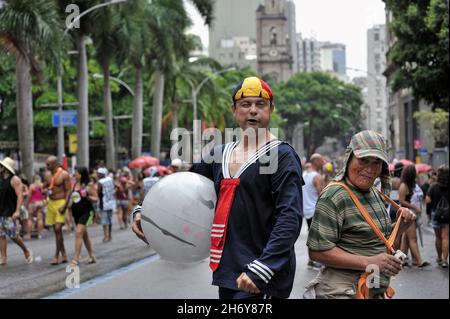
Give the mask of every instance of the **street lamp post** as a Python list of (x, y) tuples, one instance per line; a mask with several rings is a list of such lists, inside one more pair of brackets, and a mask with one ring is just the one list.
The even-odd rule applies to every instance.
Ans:
[[(125, 87), (129, 93), (133, 96), (135, 95), (134, 91), (123, 81), (121, 79), (111, 76), (109, 76), (109, 79), (114, 81)], [(94, 76), (92, 77), (97, 78), (103, 78), (104, 76), (102, 74), (96, 73), (92, 75)]]
[[(58, 85), (57, 83), (58, 91), (58, 112), (59, 116), (58, 135), (58, 157), (61, 162), (64, 153), (64, 131), (62, 123), (62, 109), (63, 105), (62, 98), (62, 58), (60, 58), (58, 70)], [(105, 7), (111, 5), (128, 1), (129, 0), (111, 0), (111, 1), (99, 4), (92, 7), (78, 14), (77, 14), (70, 24), (66, 22), (66, 28), (64, 32), (65, 37), (73, 28), (75, 26), (79, 27), (78, 23), (81, 18), (90, 12), (102, 7)], [(68, 8), (69, 10), (69, 6), (66, 7), (66, 13)]]
[[(118, 116), (113, 116), (113, 120), (115, 121), (115, 146), (117, 154), (119, 154), (119, 139), (118, 135), (119, 131), (118, 132), (119, 121), (122, 119), (132, 119), (132, 115), (120, 115)], [(129, 85), (117, 77), (109, 76), (109, 79), (118, 83), (127, 89), (127, 90), (134, 98), (135, 92), (131, 89)], [(93, 76), (95, 78), (101, 78), (105, 77), (103, 75), (98, 73), (94, 73)]]
[[(192, 90), (192, 94), (193, 112), (193, 116), (195, 122), (198, 118), (197, 111), (197, 96), (200, 90), (207, 81), (211, 79), (211, 76), (206, 76), (195, 89), (192, 84), (191, 82)], [(237, 69), (234, 67), (230, 67), (230, 68), (216, 72), (212, 74), (213, 76), (225, 73)]]
[(62, 65), (60, 62), (58, 67), (57, 86), (57, 92), (58, 98), (57, 96), (58, 112), (58, 128), (57, 132), (58, 140), (58, 151), (57, 153), (59, 162), (62, 163), (63, 158), (64, 154), (64, 140), (63, 115), (63, 104), (62, 81)]

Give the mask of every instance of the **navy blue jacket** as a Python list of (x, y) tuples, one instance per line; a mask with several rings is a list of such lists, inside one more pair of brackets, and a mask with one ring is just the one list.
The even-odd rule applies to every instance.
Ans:
[[(283, 142), (268, 155), (272, 154), (269, 161), (258, 160), (244, 171), (240, 178), (240, 184), (237, 188), (234, 201), (231, 208), (228, 224), (226, 239), (219, 267), (213, 274), (213, 285), (226, 288), (238, 290), (236, 280), (245, 271), (262, 293), (279, 298), (285, 298), (289, 297), (293, 284), (295, 274), (296, 264), (294, 245), (300, 233), (302, 220), (302, 171), (300, 161), (294, 149), (288, 144)], [(202, 163), (194, 164), (191, 171), (202, 175), (214, 181), (216, 191), (219, 197), (220, 182), (223, 178), (222, 167), (221, 163), (214, 162), (210, 164)], [(278, 160), (278, 166), (275, 172), (271, 174), (260, 174), (260, 168), (272, 164), (274, 160)], [(222, 145), (213, 150), (210, 155), (224, 149)]]

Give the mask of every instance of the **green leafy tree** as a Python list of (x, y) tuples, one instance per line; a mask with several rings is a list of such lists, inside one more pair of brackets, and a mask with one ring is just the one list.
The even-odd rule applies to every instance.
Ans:
[(326, 137), (331, 137), (340, 138), (352, 130), (359, 130), (360, 112), (360, 107), (363, 103), (360, 89), (351, 84), (347, 84), (332, 76), (326, 73), (316, 72), (311, 73), (300, 73), (293, 76), (290, 80), (275, 87), (275, 102), (279, 112), (285, 122), (284, 126), (287, 140), (292, 140), (293, 131), (298, 123), (304, 123), (304, 138), (306, 150), (310, 156), (323, 143)]
[[(78, 27), (71, 29), (67, 34), (73, 38), (77, 52), (77, 98), (78, 102), (77, 113), (77, 155), (77, 163), (82, 166), (89, 167), (89, 107), (89, 96), (88, 55), (86, 45), (93, 28), (93, 24), (92, 15), (88, 14), (78, 20)], [(66, 10), (69, 5), (76, 5), (81, 13), (91, 8), (99, 2), (93, 0), (56, 0), (62, 20), (66, 21), (67, 15)]]
[[(0, 72), (1, 76), (0, 85), (0, 125), (0, 141), (18, 141), (17, 122), (17, 118), (15, 114), (16, 105), (15, 90), (16, 85), (14, 59), (10, 54), (6, 54), (0, 50)], [(2, 152), (11, 152), (15, 150), (9, 150), (1, 149)]]
[(389, 57), (395, 67), (387, 72), (393, 72), (393, 89), (397, 91), (404, 88), (411, 88), (415, 97), (433, 104), (434, 108), (440, 108), (448, 110), (449, 102), (449, 95), (448, 91), (449, 83), (449, 4), (448, 0), (392, 0), (386, 2), (387, 7), (392, 13), (394, 18), (391, 24), (396, 40), (389, 53)]
[(16, 90), (17, 118), (19, 142), (23, 172), (26, 177), (31, 180), (34, 174), (33, 168), (34, 160), (34, 146), (32, 84), (32, 75), (42, 75), (42, 58), (53, 57), (48, 60), (57, 60), (62, 41), (62, 30), (55, 4), (51, 1), (41, 0), (25, 0), (21, 1), (7, 0), (0, 9), (0, 46), (15, 57), (16, 67)]
[[(152, 51), (155, 57), (155, 86), (153, 98), (152, 133), (152, 141), (151, 146), (153, 155), (159, 157), (160, 153), (162, 125), (163, 103), (165, 79), (166, 75), (170, 74), (175, 65), (176, 57), (183, 53), (187, 56), (190, 53), (185, 49), (188, 48), (186, 37), (184, 33), (186, 29), (192, 23), (189, 18), (185, 7), (182, 0), (154, 0), (151, 5), (160, 8), (158, 19), (151, 27), (154, 36), (152, 38)], [(190, 0), (204, 19), (206, 24), (210, 24), (213, 17), (213, 0)]]
[(142, 151), (143, 135), (143, 127), (144, 109), (143, 105), (144, 87), (144, 68), (149, 65), (149, 59), (151, 45), (149, 40), (152, 36), (148, 20), (153, 16), (150, 12), (151, 8), (147, 0), (137, 0), (123, 7), (121, 11), (122, 19), (122, 26), (119, 30), (118, 37), (122, 47), (121, 53), (118, 60), (126, 61), (125, 69), (129, 66), (132, 70), (134, 78), (134, 93), (132, 115), (133, 113), (133, 121), (131, 141), (131, 157), (135, 158), (141, 155)]
[(446, 147), (449, 143), (449, 112), (438, 108), (434, 112), (424, 111), (416, 112), (413, 117), (420, 123), (431, 123), (434, 128), (426, 133), (435, 140), (436, 147)]
[(126, 50), (120, 41), (119, 32), (123, 25), (122, 17), (118, 6), (108, 6), (96, 11), (92, 12), (93, 28), (93, 39), (96, 50), (96, 57), (102, 69), (103, 81), (103, 91), (104, 111), (106, 127), (105, 143), (106, 147), (106, 166), (111, 169), (116, 170), (116, 154), (114, 134), (112, 97), (110, 81), (110, 65), (118, 56), (122, 51)]

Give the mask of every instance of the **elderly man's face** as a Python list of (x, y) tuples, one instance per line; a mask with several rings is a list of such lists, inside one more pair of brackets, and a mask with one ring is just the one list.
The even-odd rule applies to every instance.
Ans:
[(360, 189), (365, 190), (369, 190), (373, 185), (376, 178), (380, 176), (382, 169), (383, 162), (380, 158), (370, 157), (357, 158), (353, 154), (349, 164), (347, 173), (351, 183)]

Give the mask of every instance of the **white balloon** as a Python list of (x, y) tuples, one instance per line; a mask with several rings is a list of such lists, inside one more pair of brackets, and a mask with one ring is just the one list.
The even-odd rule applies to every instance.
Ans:
[(199, 174), (188, 172), (180, 172), (164, 177), (151, 188), (145, 197), (142, 208), (142, 218), (141, 223), (144, 233), (152, 248), (164, 259), (175, 262), (184, 263), (198, 262), (208, 257), (210, 248), (210, 235), (217, 198), (213, 182), (209, 179)]

